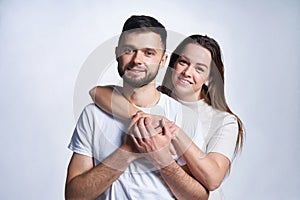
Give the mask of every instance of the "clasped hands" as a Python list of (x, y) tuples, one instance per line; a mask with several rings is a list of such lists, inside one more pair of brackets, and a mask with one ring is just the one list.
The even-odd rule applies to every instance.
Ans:
[(124, 145), (130, 146), (130, 151), (135, 152), (136, 158), (144, 157), (151, 161), (157, 168), (165, 167), (174, 162), (172, 155), (176, 154), (175, 150), (172, 144), (172, 140), (176, 135), (178, 128), (174, 123), (161, 116), (151, 115), (141, 112), (139, 112), (133, 116), (130, 123)]

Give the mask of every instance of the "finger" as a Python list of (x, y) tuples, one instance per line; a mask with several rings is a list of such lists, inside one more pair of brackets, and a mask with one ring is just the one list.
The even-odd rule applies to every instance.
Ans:
[(177, 129), (177, 127), (175, 123), (170, 121), (165, 121), (165, 126), (167, 126), (171, 135), (172, 139), (175, 137)]
[(134, 144), (137, 148), (140, 148), (141, 146), (139, 143), (139, 142), (135, 136), (131, 134), (130, 135), (130, 136)]
[(165, 120), (166, 125), (171, 126), (175, 123), (166, 119)]
[(139, 144), (143, 144), (143, 138), (139, 130), (137, 123), (133, 125), (132, 132), (133, 134), (137, 139), (139, 143)]
[(151, 125), (151, 123), (152, 121), (150, 117), (146, 117), (145, 116), (144, 121), (145, 126)]
[(133, 135), (130, 135), (134, 146), (135, 146), (136, 151), (139, 153), (144, 153), (144, 151), (145, 151), (143, 147), (139, 142), (137, 138)]
[(134, 118), (142, 115), (143, 111), (139, 110), (133, 115), (132, 114), (132, 118)]
[(173, 126), (169, 127), (169, 130), (172, 136), (173, 139), (176, 135), (177, 130), (178, 130), (176, 125), (171, 125)]
[(161, 128), (161, 119), (158, 118), (154, 116), (152, 116), (151, 119), (151, 123), (152, 125), (155, 129), (160, 128)]
[(173, 129), (175, 130), (170, 130), (171, 137), (170, 135), (171, 139), (174, 139), (176, 136), (176, 130), (178, 129)]
[(168, 119), (164, 117), (162, 118), (164, 119), (166, 123), (175, 123), (173, 122)]
[(151, 122), (152, 120), (148, 117), (146, 118), (145, 119), (145, 126), (147, 131), (149, 135), (149, 136), (153, 136), (160, 133), (162, 131), (161, 127), (160, 129), (155, 129), (152, 124)]
[(128, 128), (129, 130), (136, 122), (137, 124), (137, 121), (141, 118), (142, 114), (141, 116), (142, 111), (138, 111), (135, 115), (132, 116), (130, 124)]
[(144, 118), (152, 116), (150, 114), (142, 112), (140, 112), (139, 115)]
[(161, 123), (163, 127), (166, 125), (166, 120), (163, 118), (162, 117)]
[(165, 119), (162, 119), (162, 123), (163, 129), (164, 134), (169, 138), (171, 138), (171, 134), (169, 128), (166, 124), (166, 123)]
[(149, 138), (150, 136), (150, 135), (147, 130), (145, 126), (145, 118), (141, 117), (143, 118), (140, 118), (137, 124), (138, 124), (139, 131), (142, 137), (142, 138), (146, 139), (144, 138)]
[(154, 128), (155, 134), (163, 134), (163, 128), (161, 127), (156, 127), (158, 128)]

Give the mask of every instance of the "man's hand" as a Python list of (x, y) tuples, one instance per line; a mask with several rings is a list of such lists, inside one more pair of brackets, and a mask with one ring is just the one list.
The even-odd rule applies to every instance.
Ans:
[(144, 118), (150, 118), (151, 120), (151, 122), (150, 122), (152, 126), (155, 130), (155, 133), (161, 133), (162, 131), (162, 127), (161, 122), (162, 124), (162, 119), (166, 119), (164, 120), (168, 121), (165, 117), (157, 115), (153, 115), (145, 113), (141, 111), (139, 111), (134, 115), (132, 117), (131, 122), (128, 129), (129, 130), (131, 129), (133, 125), (137, 123), (139, 119)]
[(170, 122), (166, 123), (165, 119), (161, 119), (160, 126), (163, 132), (159, 132), (153, 125), (150, 118), (146, 117), (147, 118), (141, 117), (132, 126), (130, 130), (132, 140), (134, 143), (136, 148), (139, 152), (144, 154), (157, 168), (161, 168), (167, 166), (173, 162), (174, 162), (171, 153), (175, 153), (170, 151), (171, 142), (174, 137), (174, 128)]
[(133, 140), (131, 135), (127, 134), (125, 138), (124, 144), (119, 148), (122, 150), (128, 152), (128, 156), (129, 154), (132, 161), (137, 159), (143, 157), (143, 156), (139, 151), (136, 146)]

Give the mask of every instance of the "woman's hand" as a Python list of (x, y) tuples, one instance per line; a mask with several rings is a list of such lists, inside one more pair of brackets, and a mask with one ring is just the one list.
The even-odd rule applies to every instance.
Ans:
[(161, 119), (160, 124), (160, 129), (163, 131), (158, 131), (158, 128), (153, 126), (152, 121), (149, 117), (141, 117), (138, 119), (134, 119), (136, 122), (131, 127), (130, 131), (131, 137), (137, 149), (140, 153), (144, 153), (145, 155), (156, 167), (161, 168), (167, 166), (173, 162), (172, 153), (175, 153), (170, 151), (171, 142), (174, 137), (174, 127), (172, 127), (173, 124), (169, 122), (167, 123), (165, 119)]
[[(152, 115), (145, 113), (141, 111), (139, 111), (134, 115), (133, 115), (131, 123), (128, 129), (128, 130), (136, 123), (137, 123), (140, 118), (150, 118), (151, 122), (150, 124), (154, 127), (155, 131), (153, 131), (152, 135), (159, 134), (163, 134), (163, 130), (162, 121), (164, 118), (165, 122), (164, 126), (168, 126), (168, 129), (164, 130), (166, 131), (170, 131), (170, 132), (172, 135), (172, 139), (178, 134), (179, 128), (179, 127), (175, 125), (175, 123), (170, 121), (166, 118), (163, 116), (156, 115)], [(172, 143), (171, 143), (169, 147), (169, 149), (172, 155), (176, 155), (176, 151)]]
[(151, 124), (152, 126), (156, 131), (158, 133), (162, 132), (162, 127), (161, 125), (162, 119), (166, 119), (164, 120), (168, 121), (165, 117), (157, 115), (153, 115), (145, 113), (141, 111), (139, 111), (134, 115), (132, 117), (131, 122), (128, 129), (129, 131), (133, 125), (137, 123), (140, 118), (150, 118), (151, 120)]

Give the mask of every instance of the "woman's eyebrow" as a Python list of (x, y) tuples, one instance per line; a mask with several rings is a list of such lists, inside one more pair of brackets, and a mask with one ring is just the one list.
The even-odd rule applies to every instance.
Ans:
[[(206, 64), (202, 63), (195, 63), (195, 65), (198, 65), (206, 67), (208, 70), (208, 66)], [(190, 63), (190, 59), (187, 57), (183, 55), (179, 56), (189, 61)]]

